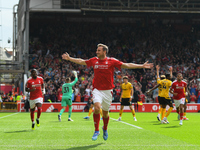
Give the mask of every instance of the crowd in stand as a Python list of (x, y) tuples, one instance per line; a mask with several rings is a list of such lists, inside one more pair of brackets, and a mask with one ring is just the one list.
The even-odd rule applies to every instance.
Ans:
[[(181, 30), (177, 30), (173, 24), (163, 24), (158, 21), (155, 23), (144, 26), (128, 24), (115, 24), (89, 23), (73, 23), (62, 21), (59, 22), (43, 23), (39, 26), (32, 25), (30, 29), (30, 63), (29, 69), (36, 68), (38, 71), (38, 75), (44, 78), (46, 92), (45, 97), (45, 101), (60, 102), (61, 100), (62, 91), (61, 87), (65, 82), (65, 77), (73, 77), (72, 70), (78, 71), (79, 80), (74, 88), (74, 92), (73, 101), (80, 102), (87, 101), (91, 95), (93, 74), (93, 69), (86, 66), (81, 66), (61, 59), (62, 53), (67, 52), (73, 57), (87, 59), (96, 56), (96, 47), (98, 43), (103, 43), (109, 46), (109, 56), (114, 57), (124, 62), (143, 63), (148, 60), (148, 61), (161, 66), (161, 74), (167, 73), (170, 66), (173, 66), (173, 75), (175, 78), (177, 73), (181, 72), (188, 83), (190, 92), (189, 97), (189, 102), (194, 103), (200, 103), (200, 84), (199, 80), (200, 68), (200, 46), (197, 40), (199, 38), (198, 33), (200, 31), (197, 27), (187, 31)], [(115, 86), (113, 100), (115, 102), (119, 102), (119, 98), (121, 93), (120, 84), (122, 80), (122, 76), (127, 75), (135, 90), (140, 100), (144, 102), (157, 102), (157, 89), (150, 95), (146, 95), (146, 91), (156, 85), (156, 73), (155, 68), (150, 70), (139, 69), (133, 70), (120, 70), (116, 69), (114, 75), (114, 82)]]

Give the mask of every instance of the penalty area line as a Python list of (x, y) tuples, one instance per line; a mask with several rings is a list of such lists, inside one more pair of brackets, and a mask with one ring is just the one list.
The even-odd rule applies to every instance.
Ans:
[(0, 119), (14, 115), (20, 113), (18, 112), (13, 114), (12, 114), (1, 117), (0, 118)]
[(121, 121), (116, 120), (118, 119), (110, 118), (111, 119), (122, 123), (128, 125), (139, 129), (143, 129), (143, 128), (136, 126), (132, 124), (131, 124)]

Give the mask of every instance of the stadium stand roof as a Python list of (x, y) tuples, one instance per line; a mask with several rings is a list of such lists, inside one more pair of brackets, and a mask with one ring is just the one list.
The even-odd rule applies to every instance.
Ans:
[(200, 13), (200, 4), (198, 0), (161, 0), (163, 1), (157, 0), (105, 0), (63, 0), (62, 3), (62, 7), (60, 8), (73, 8), (80, 9), (83, 11), (102, 11), (121, 12), (151, 12), (170, 13)]
[(200, 5), (199, 0), (161, 0), (163, 1), (157, 0), (30, 0), (30, 11), (34, 11), (39, 12), (39, 11), (46, 12), (46, 11), (51, 12), (74, 12), (78, 13), (88, 11), (92, 11), (113, 12), (144, 12), (165, 13), (200, 13)]

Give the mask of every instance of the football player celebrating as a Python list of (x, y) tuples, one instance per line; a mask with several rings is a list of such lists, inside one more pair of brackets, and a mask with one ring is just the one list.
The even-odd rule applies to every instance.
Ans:
[(90, 68), (92, 66), (94, 70), (93, 87), (93, 92), (92, 90), (94, 105), (94, 110), (93, 117), (95, 129), (95, 131), (93, 135), (92, 140), (97, 140), (98, 137), (100, 133), (99, 131), (100, 115), (100, 109), (102, 105), (103, 115), (103, 124), (104, 124), (102, 128), (103, 130), (103, 139), (106, 140), (108, 139), (108, 135), (107, 128), (109, 121), (109, 108), (111, 104), (112, 100), (112, 96), (114, 85), (114, 68), (116, 67), (120, 69), (121, 68), (131, 69), (140, 68), (144, 68), (151, 69), (153, 66), (153, 64), (147, 62), (143, 64), (124, 63), (114, 58), (108, 57), (106, 56), (108, 52), (108, 48), (106, 45), (102, 44), (98, 44), (97, 46), (97, 50), (96, 51), (97, 57), (90, 58), (89, 60), (84, 60), (80, 58), (76, 58), (70, 57), (68, 53), (64, 53), (62, 56), (63, 59), (82, 65), (86, 65)]
[(36, 121), (38, 128), (40, 125), (39, 120), (42, 110), (43, 99), (43, 95), (45, 91), (44, 89), (44, 85), (43, 78), (38, 76), (37, 75), (37, 71), (36, 69), (32, 69), (31, 72), (31, 76), (27, 81), (25, 89), (26, 92), (30, 92), (30, 101), (29, 99), (30, 107), (30, 114), (32, 123), (32, 127), (33, 131), (35, 129), (35, 125), (34, 118), (35, 107), (37, 107), (37, 117)]
[(76, 83), (78, 81), (77, 72), (75, 71), (73, 71), (75, 78), (76, 79), (72, 82), (71, 83), (71, 78), (69, 77), (66, 78), (66, 83), (62, 85), (62, 92), (63, 94), (61, 103), (62, 109), (61, 109), (59, 114), (58, 116), (58, 120), (61, 121), (61, 116), (65, 110), (68, 104), (69, 109), (68, 114), (69, 112), (68, 121), (74, 121), (71, 118), (72, 109), (71, 105), (72, 107), (72, 99), (71, 101), (72, 95), (72, 88)]
[(188, 90), (187, 89), (187, 83), (183, 81), (182, 80), (182, 74), (180, 73), (178, 73), (177, 77), (177, 81), (176, 79), (172, 84), (172, 88), (171, 86), (170, 92), (173, 94), (174, 100), (174, 101), (176, 108), (179, 107), (180, 113), (180, 121), (179, 125), (183, 125), (183, 118), (184, 110), (185, 96), (184, 89)]

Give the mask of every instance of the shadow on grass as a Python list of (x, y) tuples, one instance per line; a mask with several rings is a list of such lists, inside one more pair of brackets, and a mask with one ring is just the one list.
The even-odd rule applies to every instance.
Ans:
[(57, 122), (55, 123), (60, 123), (60, 121), (48, 121), (51, 122), (55, 122), (53, 123)]
[(150, 123), (160, 123), (160, 121), (150, 121)]
[(175, 126), (166, 126), (161, 128), (180, 128), (182, 126), (178, 125), (180, 126), (177, 125), (173, 125)]
[(5, 133), (13, 133), (26, 132), (32, 132), (32, 130), (19, 130), (21, 131), (16, 131), (4, 132)]
[(85, 146), (75, 147), (64, 149), (57, 149), (60, 150), (86, 150), (90, 149), (95, 148), (98, 146), (103, 144), (104, 143), (99, 143), (97, 144)]
[(164, 125), (159, 122), (152, 125)]

